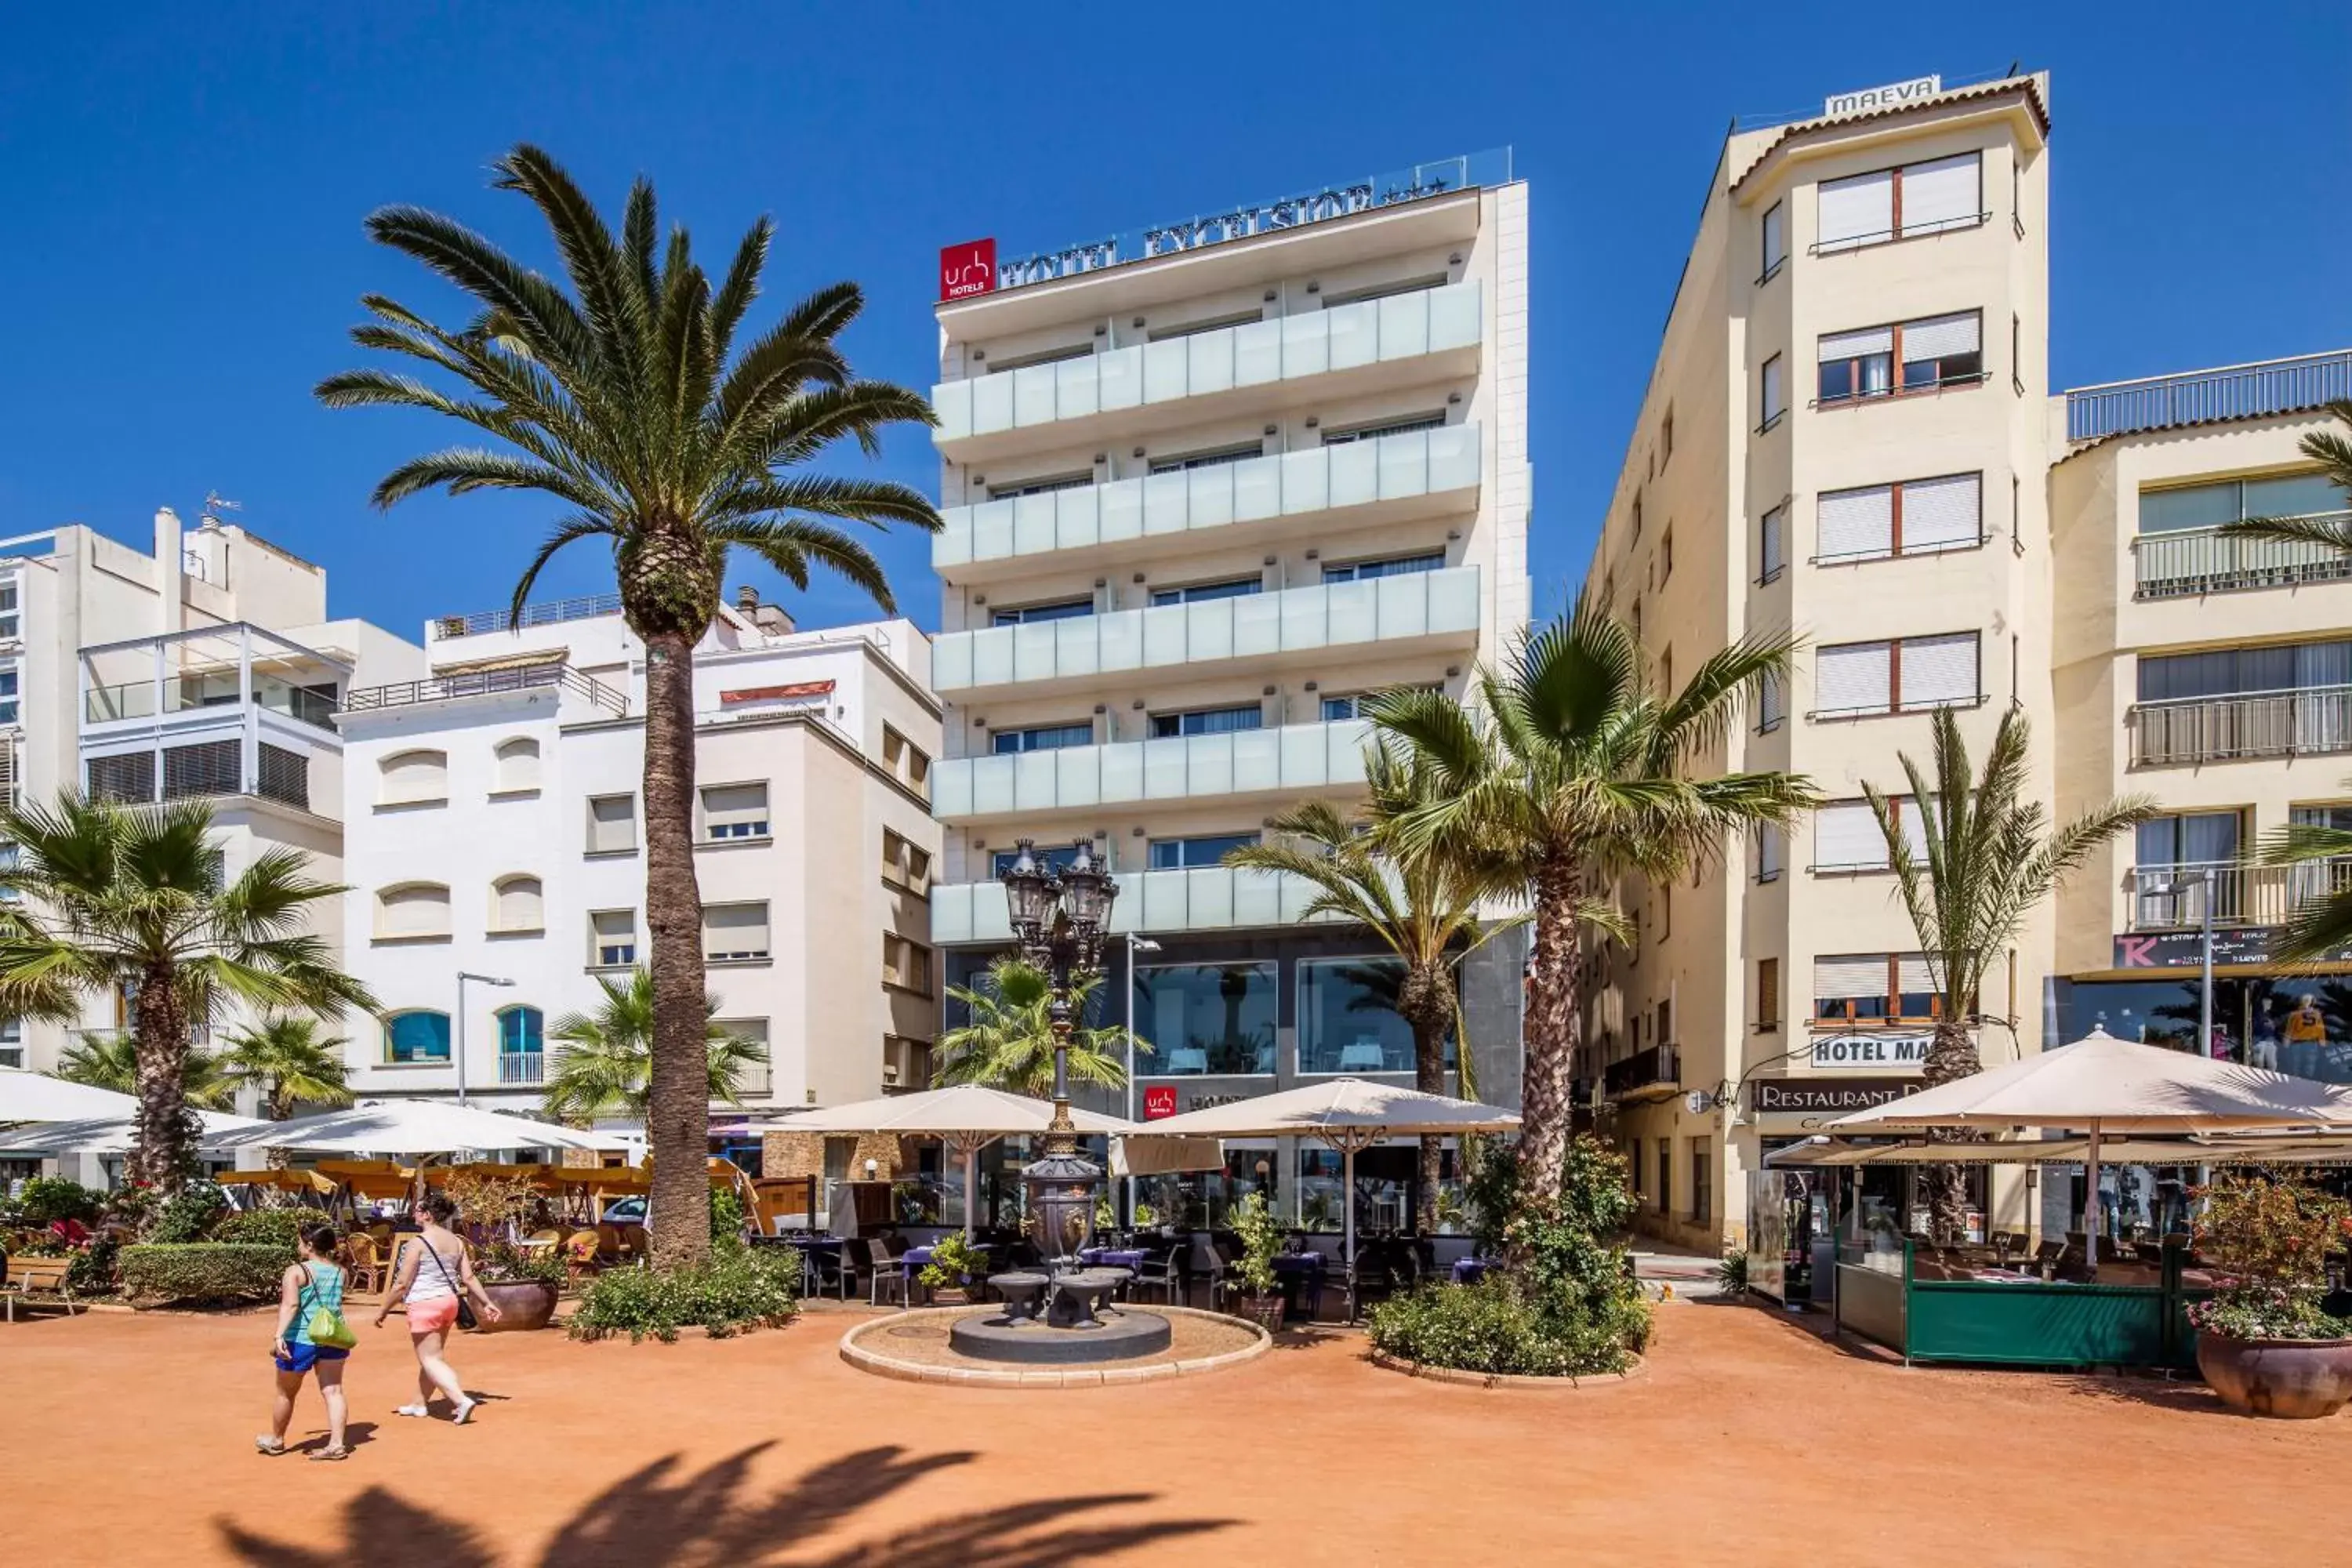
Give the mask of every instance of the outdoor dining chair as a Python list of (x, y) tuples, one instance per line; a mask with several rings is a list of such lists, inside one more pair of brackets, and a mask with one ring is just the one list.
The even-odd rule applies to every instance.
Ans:
[(362, 1292), (380, 1291), (385, 1288), (388, 1275), (387, 1259), (373, 1237), (364, 1231), (354, 1231), (345, 1238), (344, 1246), (352, 1287)]
[(1225, 1261), (1210, 1240), (1195, 1236), (1190, 1246), (1188, 1274), (1190, 1282), (1198, 1282), (1205, 1287), (1209, 1310), (1215, 1310), (1222, 1296), (1234, 1289), (1234, 1283), (1227, 1279)]
[(1139, 1295), (1148, 1289), (1158, 1289), (1169, 1304), (1176, 1304), (1182, 1282), (1182, 1276), (1172, 1247), (1162, 1247), (1146, 1249), (1144, 1258), (1134, 1272), (1130, 1289)]
[(881, 1296), (887, 1291), (895, 1294), (897, 1304), (909, 1306), (908, 1274), (888, 1252), (884, 1240), (869, 1238), (857, 1242), (870, 1275), (869, 1305), (881, 1305)]

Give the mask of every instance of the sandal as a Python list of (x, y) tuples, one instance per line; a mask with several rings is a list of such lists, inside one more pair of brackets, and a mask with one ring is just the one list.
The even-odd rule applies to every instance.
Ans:
[(306, 1458), (311, 1461), (341, 1461), (351, 1458), (351, 1450), (346, 1447), (324, 1447), (312, 1450), (306, 1454)]
[(286, 1446), (283, 1439), (273, 1436), (256, 1436), (254, 1441), (257, 1451), (262, 1455), (269, 1457), (282, 1456), (286, 1451)]
[(395, 1408), (394, 1414), (398, 1416), (418, 1418), (429, 1418), (429, 1408), (422, 1403), (401, 1405)]

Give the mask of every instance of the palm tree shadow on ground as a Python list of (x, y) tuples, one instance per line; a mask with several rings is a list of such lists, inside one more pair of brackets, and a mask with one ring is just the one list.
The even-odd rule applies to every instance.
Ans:
[[(961, 1568), (983, 1561), (995, 1568), (1046, 1568), (1097, 1562), (1141, 1544), (1220, 1530), (1234, 1521), (1217, 1519), (1104, 1520), (1097, 1511), (1151, 1502), (1157, 1494), (1136, 1492), (1071, 1495), (950, 1513), (862, 1540), (837, 1535), (858, 1513), (933, 1471), (969, 1463), (970, 1452), (911, 1455), (898, 1447), (877, 1447), (824, 1463), (763, 1498), (747, 1495), (752, 1464), (773, 1444), (761, 1442), (688, 1474), (675, 1454), (653, 1461), (606, 1488), (562, 1523), (531, 1561), (546, 1568), (581, 1564), (771, 1565), (782, 1568)], [(236, 1560), (268, 1568), (489, 1568), (502, 1559), (478, 1527), (372, 1485), (344, 1505), (342, 1541), (322, 1545), (276, 1540), (225, 1518), (215, 1522)]]

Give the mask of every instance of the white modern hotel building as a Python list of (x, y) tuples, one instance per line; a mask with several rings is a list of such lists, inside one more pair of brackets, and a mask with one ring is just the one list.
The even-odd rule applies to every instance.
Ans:
[[(1358, 795), (1368, 729), (1356, 706), (1364, 694), (1401, 684), (1463, 689), (1475, 664), (1500, 649), (1528, 621), (1527, 187), (1496, 153), (1446, 161), (1051, 254), (999, 261), (992, 240), (943, 250), (937, 436), (946, 528), (933, 546), (943, 605), (933, 664), (946, 731), (933, 800), (946, 834), (931, 917), (953, 981), (969, 977), (1010, 939), (999, 873), (1022, 837), (1063, 854), (1084, 838), (1119, 879), (1105, 1016), (1127, 1011), (1150, 1046), (1131, 1100), (1105, 1106), (1149, 1118), (1336, 1071), (1410, 1079), (1410, 1033), (1378, 1000), (1389, 969), (1361, 932), (1300, 926), (1301, 889), (1219, 862), (1294, 802)], [(1519, 949), (1506, 941), (1473, 955), (1464, 976), (1480, 1091), (1508, 1101), (1517, 1090)], [(1282, 1206), (1337, 1188), (1322, 1150), (1235, 1148), (1234, 1175), (1271, 1174)]]

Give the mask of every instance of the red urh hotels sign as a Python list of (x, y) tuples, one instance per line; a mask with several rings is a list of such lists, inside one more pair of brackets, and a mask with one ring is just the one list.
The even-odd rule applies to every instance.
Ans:
[(1146, 1087), (1144, 1093), (1144, 1118), (1147, 1121), (1171, 1118), (1178, 1113), (1178, 1091), (1174, 1086)]
[(993, 291), (996, 286), (996, 242), (991, 237), (943, 247), (940, 254), (940, 299), (944, 302)]

